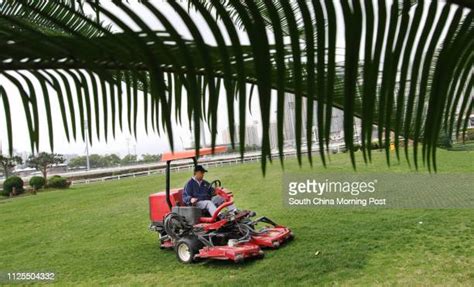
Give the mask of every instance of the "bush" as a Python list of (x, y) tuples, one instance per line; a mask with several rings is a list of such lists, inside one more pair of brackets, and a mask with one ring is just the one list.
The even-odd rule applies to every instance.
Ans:
[(441, 130), (439, 137), (438, 136), (437, 146), (441, 148), (452, 148), (453, 146), (451, 136), (443, 130), (442, 132)]
[(71, 182), (69, 181), (65, 178), (58, 175), (55, 175), (48, 179), (47, 187), (52, 188), (69, 188)]
[(463, 137), (463, 133), (461, 130), (458, 136), (457, 142), (461, 142), (474, 140), (474, 128), (467, 128), (464, 134), (464, 139)]
[(383, 149), (385, 148), (385, 144), (383, 141), (381, 144), (377, 141), (373, 141), (371, 144), (371, 149), (374, 150), (379, 149)]
[(17, 195), (23, 193), (24, 189), (23, 190), (24, 183), (22, 179), (20, 177), (16, 176), (11, 176), (5, 180), (3, 184), (3, 188), (2, 195), (7, 196), (11, 195), (10, 194), (11, 191), (12, 193), (14, 186)]
[(355, 152), (360, 150), (361, 149), (361, 145), (356, 143), (357, 144), (353, 144), (353, 151), (355, 151)]
[(46, 182), (44, 177), (38, 176), (33, 176), (29, 181), (29, 185), (35, 189), (36, 190), (38, 190), (44, 187)]

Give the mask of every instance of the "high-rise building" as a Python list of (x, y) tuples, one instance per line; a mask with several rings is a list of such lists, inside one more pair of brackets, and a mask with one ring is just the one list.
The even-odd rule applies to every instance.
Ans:
[(297, 113), (301, 114), (301, 134), (303, 138), (305, 138), (306, 132), (307, 110), (307, 102), (306, 98), (302, 98), (301, 110), (296, 110), (295, 94), (286, 93), (284, 103), (285, 114), (284, 119), (284, 136), (285, 140), (290, 142), (294, 142), (296, 137), (296, 125), (295, 121)]
[(278, 127), (276, 122), (271, 122), (269, 128), (269, 132), (270, 148), (273, 149), (277, 149), (278, 147)]
[[(287, 144), (294, 145), (296, 136), (295, 129), (295, 116), (297, 112), (302, 113), (301, 114), (302, 123), (301, 134), (302, 142), (305, 142), (306, 138), (306, 129), (308, 112), (307, 109), (307, 99), (303, 97), (302, 101), (301, 110), (297, 111), (295, 104), (295, 95), (287, 93), (285, 96), (285, 105), (284, 128), (284, 139)], [(344, 112), (334, 107), (331, 112), (331, 121), (329, 137), (333, 141), (342, 141), (344, 138), (343, 124), (344, 126)], [(318, 102), (314, 100), (313, 106), (312, 127), (313, 135), (312, 139), (313, 143), (318, 141), (318, 136), (325, 136), (320, 133), (318, 127)], [(360, 138), (361, 126), (360, 120), (356, 119), (354, 121), (354, 138), (357, 142)]]
[(246, 126), (246, 145), (253, 146), (259, 146), (261, 145), (258, 133), (258, 130), (256, 125)]
[[(200, 146), (203, 147), (207, 146), (205, 129), (206, 127), (204, 124), (204, 123), (201, 119), (200, 124)], [(189, 148), (191, 149), (195, 147), (194, 134), (194, 121), (191, 121), (190, 132), (191, 130), (191, 139), (190, 146)]]
[(342, 140), (344, 137), (343, 129), (344, 119), (344, 115), (343, 111), (339, 109), (333, 108), (331, 114), (331, 119), (330, 138), (331, 140), (336, 141)]
[[(261, 141), (259, 136), (258, 129), (256, 124), (252, 125), (250, 125), (246, 126), (245, 133), (245, 145), (248, 146), (259, 146), (261, 145)], [(227, 145), (231, 144), (230, 132), (229, 128), (226, 128), (226, 129), (222, 131), (222, 138), (223, 144)], [(240, 129), (238, 125), (237, 125), (235, 126), (234, 127), (234, 140), (237, 145), (239, 142), (240, 136)]]

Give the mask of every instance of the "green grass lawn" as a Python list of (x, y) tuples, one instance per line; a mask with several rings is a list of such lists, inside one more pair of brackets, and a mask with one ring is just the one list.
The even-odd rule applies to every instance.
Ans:
[[(474, 209), (357, 209), (284, 208), (282, 202), (282, 170), (278, 162), (274, 162), (263, 179), (259, 163), (232, 166), (210, 170), (208, 179), (220, 178), (224, 185), (233, 191), (239, 207), (254, 210), (292, 228), (296, 236), (295, 240), (276, 251), (267, 250), (265, 259), (238, 264), (210, 261), (189, 265), (179, 264), (173, 251), (159, 250), (156, 234), (148, 230), (148, 194), (164, 189), (164, 176), (154, 176), (95, 184), (75, 186), (69, 190), (41, 192), (36, 196), (28, 196), (0, 201), (0, 271), (54, 271), (59, 285), (158, 285), (162, 286), (195, 284), (214, 285), (316, 285), (436, 285), (474, 286)], [(447, 152), (439, 151), (439, 172), (474, 172), (474, 151)], [(352, 172), (347, 154), (332, 155), (329, 168), (324, 169), (317, 158), (312, 170), (306, 162), (299, 168), (295, 160), (285, 161), (285, 171), (322, 173), (331, 172)], [(404, 173), (411, 172), (404, 162), (387, 169), (383, 153), (376, 152), (373, 165), (359, 164), (358, 173), (389, 172)], [(175, 173), (172, 177), (173, 187), (182, 186), (189, 177), (189, 173)]]

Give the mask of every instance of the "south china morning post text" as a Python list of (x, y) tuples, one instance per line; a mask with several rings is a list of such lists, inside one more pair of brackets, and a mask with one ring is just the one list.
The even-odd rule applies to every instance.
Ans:
[(327, 178), (323, 180), (318, 180), (313, 178), (300, 181), (288, 181), (287, 186), (288, 197), (286, 202), (290, 206), (328, 206), (355, 207), (382, 206), (386, 205), (386, 198), (380, 198), (376, 196), (377, 179), (369, 181), (348, 181), (332, 180)]
[(320, 208), (324, 207), (347, 208), (468, 208), (474, 208), (474, 177), (468, 173), (434, 174), (408, 173), (355, 173), (323, 173), (319, 174), (301, 173), (285, 173), (282, 179), (282, 198), (284, 207), (313, 207)]

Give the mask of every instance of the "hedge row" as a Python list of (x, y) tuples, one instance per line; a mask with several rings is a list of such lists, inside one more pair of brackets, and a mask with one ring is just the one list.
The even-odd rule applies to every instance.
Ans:
[[(38, 176), (33, 176), (29, 181), (29, 185), (36, 191), (44, 187), (49, 188), (57, 188), (62, 189), (69, 188), (71, 184), (67, 179), (58, 175), (56, 175), (49, 178), (47, 184), (44, 177)], [(11, 193), (14, 192), (14, 195), (18, 195), (24, 192), (24, 182), (21, 177), (16, 176), (12, 176), (8, 178), (3, 182), (3, 189), (0, 193), (0, 195), (6, 196), (10, 196)]]

